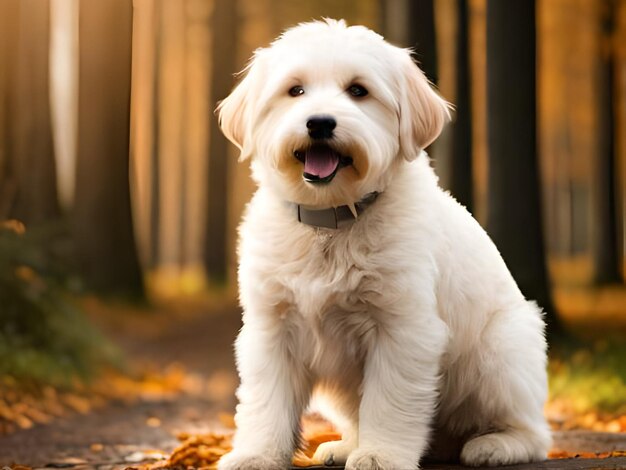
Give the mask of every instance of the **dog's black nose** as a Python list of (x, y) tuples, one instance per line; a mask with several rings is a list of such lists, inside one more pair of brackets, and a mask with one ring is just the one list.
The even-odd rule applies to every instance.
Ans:
[(336, 120), (332, 116), (324, 115), (316, 115), (310, 117), (306, 124), (308, 131), (310, 137), (314, 139), (328, 139), (332, 137), (334, 128), (336, 127)]

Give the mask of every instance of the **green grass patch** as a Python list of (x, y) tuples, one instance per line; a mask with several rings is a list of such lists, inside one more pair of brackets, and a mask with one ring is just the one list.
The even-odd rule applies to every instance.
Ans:
[(61, 386), (70, 386), (75, 379), (88, 380), (103, 366), (121, 366), (121, 355), (88, 320), (73, 299), (72, 278), (64, 272), (63, 264), (51, 250), (50, 233), (24, 233), (19, 224), (6, 224), (0, 228), (0, 359), (0, 376), (11, 376), (21, 382), (33, 382)]
[(565, 401), (570, 404), (573, 410), (578, 413), (583, 413), (591, 411), (616, 415), (626, 413), (626, 345), (623, 341), (613, 340), (598, 340), (589, 344), (570, 342), (557, 345), (551, 350), (549, 368), (550, 394), (552, 399)]

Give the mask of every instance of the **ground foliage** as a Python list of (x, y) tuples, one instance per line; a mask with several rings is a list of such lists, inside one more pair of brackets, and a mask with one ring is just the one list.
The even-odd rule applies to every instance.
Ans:
[(549, 363), (550, 399), (546, 407), (546, 412), (554, 427), (560, 429), (586, 429), (609, 432), (626, 432), (626, 345), (623, 341), (602, 339), (584, 343), (571, 339), (552, 346)]
[[(178, 438), (182, 441), (180, 446), (172, 452), (169, 458), (154, 463), (130, 467), (125, 470), (174, 470), (185, 469), (212, 470), (216, 469), (220, 458), (232, 449), (232, 432), (230, 433), (209, 433), (197, 435), (180, 434)], [(300, 447), (293, 456), (292, 463), (293, 467), (307, 467), (324, 464), (314, 460), (313, 456), (318, 446), (322, 443), (341, 439), (341, 435), (335, 430), (333, 426), (318, 415), (314, 414), (305, 416), (302, 421), (303, 438)], [(582, 458), (587, 459), (601, 459), (626, 456), (626, 451), (596, 452), (570, 452), (557, 449), (553, 449), (549, 454), (550, 459)]]
[(0, 376), (10, 376), (21, 382), (39, 382), (58, 386), (71, 385), (77, 376), (86, 379), (93, 375), (99, 365), (121, 365), (119, 352), (92, 326), (72, 299), (74, 279), (62, 268), (65, 264), (52, 249), (49, 240), (57, 238), (58, 227), (49, 227), (30, 234), (19, 221), (7, 221), (0, 226), (0, 355), (3, 359), (0, 363)]
[[(180, 433), (177, 437), (181, 441), (181, 445), (175, 449), (167, 459), (151, 464), (127, 468), (139, 470), (161, 470), (194, 468), (200, 470), (215, 470), (220, 458), (232, 449), (232, 432), (218, 433), (213, 432), (197, 435), (190, 435), (186, 433)], [(296, 467), (307, 467), (320, 464), (312, 458), (318, 446), (324, 442), (339, 440), (341, 436), (330, 423), (317, 414), (309, 414), (302, 419), (302, 438), (300, 448), (296, 451), (292, 460), (292, 465)], [(223, 424), (234, 429), (233, 417), (223, 416), (221, 420)]]
[[(101, 371), (99, 377), (86, 381), (75, 378), (71, 387), (58, 387), (32, 382), (25, 384), (8, 375), (0, 377), (0, 436), (22, 429), (28, 429), (36, 425), (51, 424), (55, 419), (73, 414), (86, 414), (104, 407), (113, 402), (121, 402), (130, 406), (140, 401), (149, 402), (159, 402), (176, 399), (182, 393), (188, 393), (197, 387), (195, 377), (188, 374), (183, 368), (175, 363), (163, 370), (144, 369), (141, 373), (128, 374), (116, 369)], [(158, 426), (160, 423), (147, 423), (151, 426)]]

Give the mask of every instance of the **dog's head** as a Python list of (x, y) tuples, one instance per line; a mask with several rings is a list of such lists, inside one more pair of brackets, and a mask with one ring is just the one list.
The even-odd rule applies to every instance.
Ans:
[(241, 151), (241, 159), (252, 157), (253, 175), (259, 184), (269, 184), (286, 200), (314, 206), (340, 205), (357, 201), (367, 192), (384, 190), (392, 173), (405, 161), (413, 159), (438, 136), (449, 115), (447, 103), (432, 89), (424, 75), (412, 60), (410, 52), (387, 43), (381, 36), (362, 26), (347, 27), (344, 21), (327, 20), (302, 24), (285, 32), (267, 48), (257, 50), (243, 73), (243, 78), (230, 95), (218, 105), (220, 124), (224, 133)]

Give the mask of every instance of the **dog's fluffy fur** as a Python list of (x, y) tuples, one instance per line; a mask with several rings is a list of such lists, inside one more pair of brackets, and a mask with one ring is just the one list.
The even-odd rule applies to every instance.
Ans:
[[(461, 460), (468, 465), (497, 465), (545, 459), (551, 436), (542, 412), (546, 391), (546, 345), (541, 311), (533, 302), (525, 300), (493, 243), (475, 220), (450, 195), (441, 190), (423, 148), (436, 138), (449, 117), (447, 103), (432, 90), (422, 72), (413, 64), (409, 51), (392, 46), (377, 34), (361, 26), (347, 27), (343, 21), (329, 20), (298, 25), (254, 55), (240, 83), (218, 108), (223, 133), (241, 149), (242, 158), (252, 157), (253, 176), (259, 187), (248, 207), (240, 228), (239, 279), (244, 325), (235, 344), (240, 380), (233, 451), (221, 460), (219, 469), (271, 469), (287, 467), (298, 441), (299, 419), (315, 392), (320, 409), (341, 429), (343, 440), (322, 444), (314, 457), (321, 462), (345, 463), (348, 469), (415, 469), (429, 449), (453, 449), (458, 442)], [(293, 151), (312, 145), (306, 126), (309, 117), (320, 114), (334, 117), (337, 125), (329, 142), (340, 153), (353, 157), (353, 165), (340, 169), (330, 184), (313, 184), (302, 180), (303, 166)], [(372, 191), (381, 192), (377, 200), (349, 226), (336, 230), (311, 227), (297, 221), (293, 204), (324, 207), (354, 203)], [(358, 99), (346, 91), (357, 82), (370, 92)], [(305, 93), (291, 97), (290, 88), (301, 85)]]

